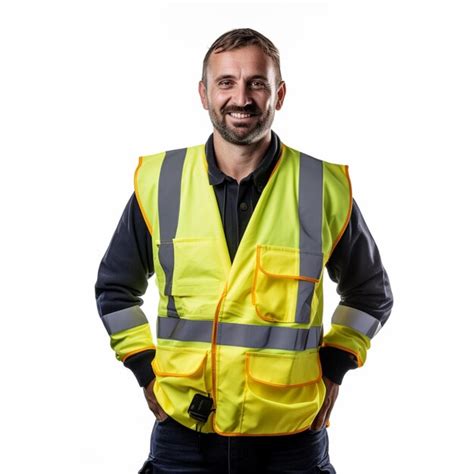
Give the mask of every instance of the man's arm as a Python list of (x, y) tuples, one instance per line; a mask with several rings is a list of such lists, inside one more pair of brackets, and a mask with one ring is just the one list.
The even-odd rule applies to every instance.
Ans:
[(324, 403), (312, 424), (312, 428), (318, 430), (328, 424), (330, 415), (338, 395), (339, 387), (346, 372), (361, 365), (365, 360), (367, 350), (370, 346), (370, 340), (388, 319), (393, 303), (392, 294), (387, 274), (382, 264), (379, 252), (357, 205), (353, 200), (352, 214), (348, 226), (330, 258), (326, 267), (332, 280), (337, 282), (337, 291), (341, 298), (340, 303), (333, 316), (331, 330), (325, 335), (320, 352), (320, 357), (326, 391)]
[(348, 225), (327, 264), (328, 273), (331, 279), (337, 283), (337, 291), (341, 298), (340, 303), (333, 316), (331, 330), (325, 335), (320, 353), (324, 376), (340, 385), (346, 372), (363, 364), (372, 338), (389, 317), (393, 303), (393, 299), (388, 277), (382, 263), (379, 251), (362, 216), (361, 211), (354, 200), (352, 214)]
[(125, 366), (131, 369), (136, 377), (140, 386), (145, 387), (154, 379), (151, 363), (155, 354), (155, 348), (147, 319), (140, 307), (143, 302), (141, 298), (144, 294), (148, 285), (148, 280), (153, 274), (153, 262), (151, 238), (145, 223), (134, 194), (129, 200), (107, 250), (100, 264), (95, 290), (98, 310), (101, 318), (111, 338), (111, 346), (115, 350), (117, 359), (121, 360)]

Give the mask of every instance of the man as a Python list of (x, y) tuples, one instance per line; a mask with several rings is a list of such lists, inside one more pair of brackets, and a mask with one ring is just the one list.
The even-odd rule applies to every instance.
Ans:
[[(388, 318), (392, 304), (391, 289), (377, 249), (351, 193), (347, 167), (326, 163), (287, 147), (271, 129), (275, 111), (282, 108), (287, 88), (281, 77), (278, 50), (266, 37), (251, 29), (236, 29), (221, 36), (210, 48), (204, 60), (199, 92), (203, 107), (208, 110), (214, 131), (205, 145), (142, 157), (135, 176), (135, 189), (100, 266), (96, 289), (98, 309), (118, 358), (133, 371), (157, 420), (152, 433), (150, 458), (141, 472), (207, 472), (278, 473), (335, 472), (329, 460), (326, 426), (345, 372), (363, 364), (372, 338)], [(337, 283), (341, 301), (334, 314), (330, 331), (322, 337), (322, 273), (324, 265)], [(157, 327), (157, 345), (153, 343), (148, 322), (140, 307), (149, 277), (155, 272), (160, 294)]]

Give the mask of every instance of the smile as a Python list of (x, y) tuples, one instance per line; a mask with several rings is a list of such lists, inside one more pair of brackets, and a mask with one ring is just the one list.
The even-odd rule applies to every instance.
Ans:
[(246, 113), (242, 113), (233, 112), (229, 113), (229, 115), (234, 118), (241, 119), (249, 118), (253, 116), (252, 114)]

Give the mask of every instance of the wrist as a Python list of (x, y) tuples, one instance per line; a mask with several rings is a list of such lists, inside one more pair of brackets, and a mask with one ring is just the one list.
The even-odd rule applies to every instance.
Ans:
[(129, 357), (125, 360), (124, 365), (132, 371), (136, 378), (139, 385), (144, 388), (146, 387), (154, 380), (155, 376), (151, 364), (155, 356), (155, 350), (146, 350)]
[(348, 371), (358, 367), (357, 362), (352, 354), (343, 350), (328, 346), (324, 347), (321, 347), (319, 351), (323, 376), (340, 386), (345, 375)]

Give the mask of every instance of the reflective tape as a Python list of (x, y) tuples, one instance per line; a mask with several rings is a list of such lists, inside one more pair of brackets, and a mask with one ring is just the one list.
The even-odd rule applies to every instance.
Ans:
[[(322, 162), (305, 154), (301, 153), (300, 158), (299, 183), (299, 198), (298, 207), (300, 227), (299, 231), (300, 265), (300, 275), (319, 279), (322, 271), (323, 260), (322, 247), (322, 201), (323, 179)], [(311, 304), (314, 288), (314, 283), (308, 281), (298, 280), (298, 294), (295, 321), (299, 323), (309, 323)]]
[(187, 149), (167, 151), (160, 172), (158, 192), (158, 211), (160, 230), (160, 246), (158, 252), (158, 257), (165, 274), (165, 287), (164, 291), (168, 298), (168, 303), (167, 308), (170, 316), (178, 316), (173, 296), (171, 295), (172, 287), (174, 264), (174, 251), (172, 240), (176, 235), (179, 215), (180, 203), (182, 172)]
[(331, 321), (333, 324), (337, 324), (349, 327), (365, 335), (370, 338), (374, 337), (381, 328), (381, 324), (379, 320), (368, 314), (357, 309), (342, 305), (340, 305), (336, 308)]
[(128, 308), (107, 314), (101, 317), (104, 324), (109, 335), (112, 335), (125, 330), (148, 323), (148, 321), (144, 313), (139, 306), (133, 306)]
[(157, 322), (157, 338), (181, 341), (211, 342), (212, 336), (212, 329), (213, 321), (205, 320), (191, 320), (181, 319), (174, 317), (160, 317), (159, 315)]
[[(300, 351), (319, 347), (322, 333), (322, 327), (315, 327), (308, 329), (268, 326), (261, 326), (219, 322), (217, 330), (217, 344), (222, 345), (264, 349), (265, 348)], [(209, 320), (190, 320), (165, 317), (158, 317), (157, 328), (158, 338), (182, 341), (211, 342), (213, 321)]]
[(297, 351), (318, 347), (320, 338), (321, 328), (315, 327), (308, 329), (268, 326), (247, 325), (234, 323), (219, 323), (218, 329), (217, 340), (218, 344), (254, 348), (267, 348)]

